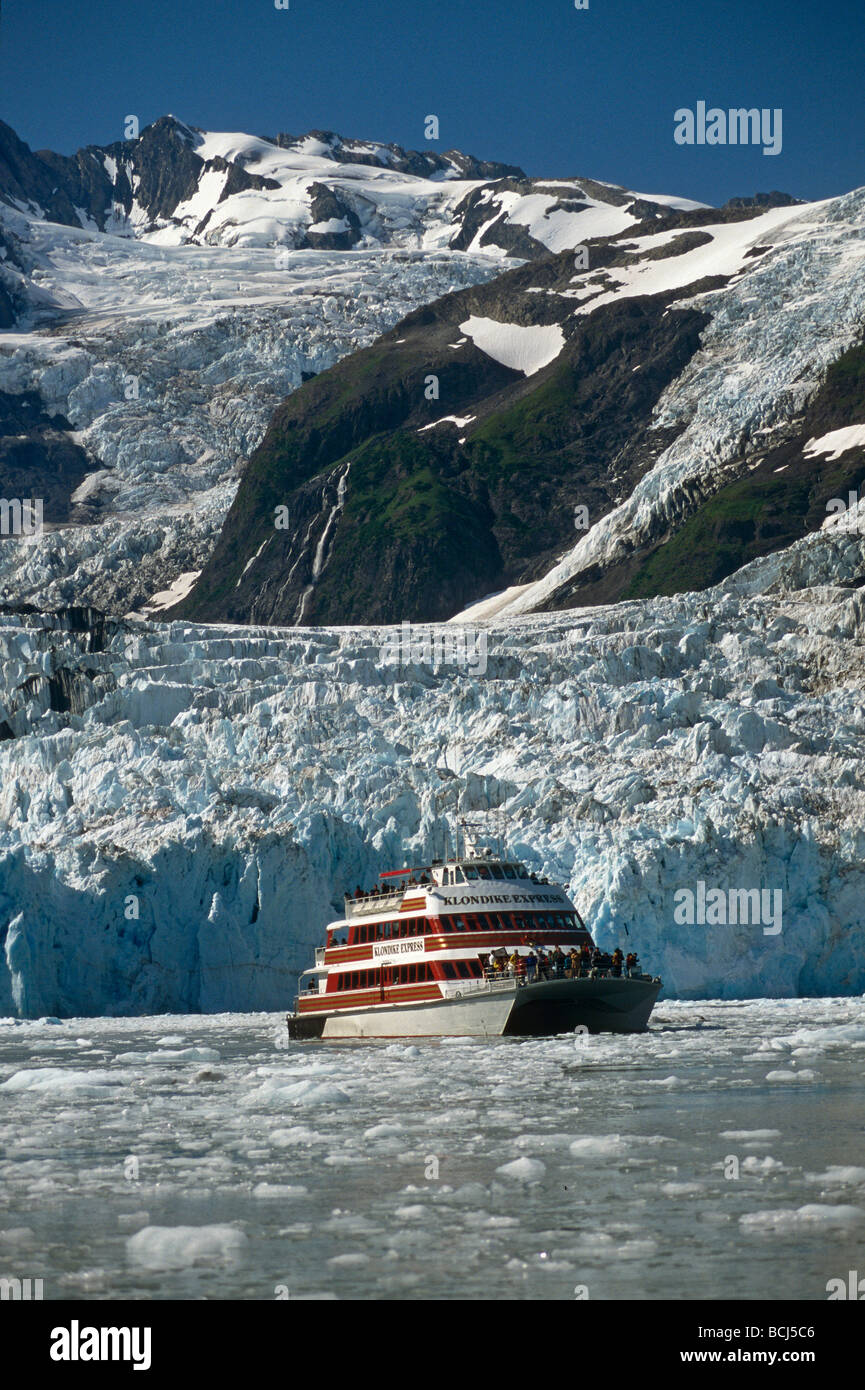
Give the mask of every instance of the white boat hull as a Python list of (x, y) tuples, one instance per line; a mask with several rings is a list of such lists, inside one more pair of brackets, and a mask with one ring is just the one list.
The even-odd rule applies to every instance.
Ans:
[(297, 1038), (347, 1039), (464, 1036), (486, 1037), (551, 1035), (585, 1028), (590, 1032), (636, 1032), (645, 1030), (661, 985), (658, 980), (606, 977), (571, 980), (551, 980), (520, 986), (510, 982), (458, 992), (438, 1001), (400, 1005), (392, 1004), (289, 1016), (289, 1032)]

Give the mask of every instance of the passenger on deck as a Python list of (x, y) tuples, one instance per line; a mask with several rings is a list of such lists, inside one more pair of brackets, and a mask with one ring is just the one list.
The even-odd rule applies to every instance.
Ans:
[(584, 944), (581, 948), (580, 953), (580, 967), (581, 975), (588, 976), (592, 961), (592, 951), (588, 944)]
[(509, 958), (508, 965), (511, 976), (516, 977), (519, 972), (519, 964), (520, 958), (518, 953), (515, 949)]
[(555, 972), (556, 978), (564, 978), (566, 958), (559, 945), (557, 945), (553, 953), (552, 962)]
[(575, 947), (572, 947), (568, 956), (568, 964), (567, 977), (574, 979), (579, 977), (580, 971), (580, 956)]
[(538, 962), (533, 950), (531, 950), (525, 960), (525, 965), (527, 980), (529, 984), (533, 983), (535, 978)]
[(538, 952), (538, 973), (540, 978), (545, 980), (550, 978), (550, 962), (547, 954), (543, 949)]
[(620, 977), (622, 973), (622, 969), (624, 958), (621, 948), (617, 947), (613, 953), (611, 960), (612, 972), (615, 977)]
[(626, 973), (630, 976), (635, 975), (639, 973), (639, 963), (637, 953), (632, 951), (627, 956), (625, 961)]

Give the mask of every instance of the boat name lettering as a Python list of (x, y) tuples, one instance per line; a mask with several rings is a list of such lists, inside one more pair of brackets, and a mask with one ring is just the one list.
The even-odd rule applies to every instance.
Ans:
[(414, 940), (407, 939), (403, 940), (395, 940), (373, 945), (372, 953), (374, 960), (396, 954), (403, 954), (424, 951), (424, 943), (423, 939)]
[(446, 899), (448, 905), (475, 904), (487, 904), (491, 903), (506, 904), (541, 903), (561, 903), (565, 901), (561, 894), (540, 894), (536, 895), (500, 895), (478, 896), (466, 896)]

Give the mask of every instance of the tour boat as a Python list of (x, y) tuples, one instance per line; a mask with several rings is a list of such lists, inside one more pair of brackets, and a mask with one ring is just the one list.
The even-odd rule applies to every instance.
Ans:
[(572, 1031), (631, 1032), (644, 1031), (662, 984), (661, 979), (603, 962), (574, 969), (572, 959), (535, 971), (531, 963), (543, 952), (549, 957), (595, 945), (576, 908), (562, 888), (530, 874), (522, 863), (484, 849), (424, 866), (384, 872), (375, 891), (346, 896), (344, 916), (327, 927), (325, 946), (316, 950), (314, 966), (301, 974), (295, 1012), (288, 1016), (289, 1036), (298, 1039), (359, 1039), (452, 1036), (549, 1035)]

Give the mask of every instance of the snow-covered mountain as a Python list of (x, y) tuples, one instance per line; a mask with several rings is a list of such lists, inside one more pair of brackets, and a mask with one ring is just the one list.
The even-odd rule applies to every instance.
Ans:
[[(585, 235), (609, 234), (690, 202), (662, 196), (653, 201), (592, 181), (529, 181), (519, 169), (458, 154), (419, 153), (324, 133), (267, 140), (242, 134), (207, 133), (166, 116), (144, 130), (139, 138), (65, 157), (31, 150), (0, 122), (0, 451), (0, 491), (7, 496), (46, 496), (46, 536), (0, 543), (0, 595), (45, 604), (90, 602), (120, 614), (183, 592), (210, 555), (245, 461), (259, 442), (277, 405), (306, 379), (371, 341), (415, 307), (497, 275), (509, 256), (532, 257)], [(24, 428), (15, 401), (35, 392)]]
[(668, 195), (646, 195), (585, 179), (529, 180), (520, 168), (456, 152), (423, 152), (316, 131), (300, 137), (282, 135), (269, 139), (238, 132), (207, 132), (166, 115), (144, 129), (139, 136), (102, 147), (90, 146), (69, 157), (31, 149), (0, 122), (0, 201), (38, 218), (173, 246), (187, 244), (332, 250), (402, 245), (480, 249), (531, 257), (574, 244), (582, 238), (611, 235), (669, 207), (694, 209), (703, 205)]
[[(443, 620), (469, 609), (473, 618), (703, 588), (833, 520), (860, 483), (865, 465), (865, 189), (812, 206), (774, 200), (699, 212), (671, 211), (664, 220), (539, 259), (412, 313), (370, 346), (309, 382), (280, 407), (246, 471), (212, 558), (180, 612), (195, 619), (290, 623)], [(842, 449), (823, 451), (820, 440), (848, 430)]]

